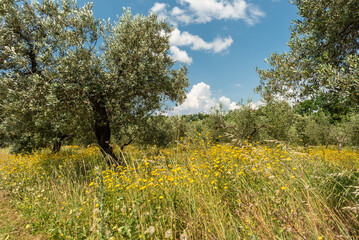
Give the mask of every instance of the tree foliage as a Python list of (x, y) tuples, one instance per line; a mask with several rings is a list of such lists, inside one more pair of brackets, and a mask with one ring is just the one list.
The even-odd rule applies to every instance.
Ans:
[[(112, 132), (117, 133), (116, 139), (133, 139), (132, 135), (141, 130), (141, 124), (153, 113), (162, 108), (166, 101), (180, 102), (184, 100), (187, 84), (186, 67), (181, 67), (177, 70), (173, 69), (173, 61), (168, 54), (171, 29), (166, 22), (157, 20), (156, 15), (144, 16), (133, 16), (128, 9), (115, 23), (100, 21), (93, 16), (91, 2), (79, 8), (75, 1), (65, 0), (58, 2), (46, 0), (40, 2), (34, 1), (30, 3), (26, 1), (5, 0), (0, 3), (1, 28), (0, 51), (0, 94), (5, 100), (1, 101), (1, 110), (5, 118), (2, 122), (10, 134), (14, 130), (16, 140), (28, 135), (34, 146), (55, 143), (68, 136), (92, 130), (102, 151), (116, 159), (110, 143)], [(38, 134), (41, 144), (33, 140)], [(29, 145), (25, 141), (21, 146)]]
[(277, 94), (291, 97), (295, 97), (300, 100), (313, 99), (315, 102), (317, 98), (335, 99), (343, 109), (356, 108), (359, 106), (359, 60), (358, 52), (359, 48), (359, 2), (350, 0), (323, 0), (313, 1), (291, 0), (298, 8), (299, 19), (293, 21), (291, 29), (291, 37), (288, 43), (290, 51), (279, 54), (274, 52), (267, 61), (272, 68), (266, 69), (257, 69), (262, 82), (257, 89), (266, 99), (272, 98)]

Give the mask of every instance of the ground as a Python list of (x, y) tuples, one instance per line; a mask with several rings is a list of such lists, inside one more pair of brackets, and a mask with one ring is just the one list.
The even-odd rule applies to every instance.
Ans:
[[(23, 215), (11, 207), (9, 196), (7, 192), (0, 188), (0, 240), (8, 240), (12, 239), (17, 240), (21, 239), (22, 240), (38, 240), (47, 239), (47, 237), (38, 235), (32, 235), (29, 229), (25, 228), (28, 224), (26, 220)], [(0, 158), (4, 157), (5, 153), (0, 151)]]

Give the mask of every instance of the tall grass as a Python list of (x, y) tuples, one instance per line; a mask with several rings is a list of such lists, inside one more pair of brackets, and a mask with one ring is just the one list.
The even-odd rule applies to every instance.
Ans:
[(11, 193), (12, 204), (31, 220), (30, 227), (33, 233), (44, 231), (54, 239), (355, 239), (359, 234), (359, 192), (358, 151), (346, 150), (340, 155), (336, 155), (330, 150), (315, 148), (308, 152), (279, 145), (272, 147), (248, 144), (242, 148), (226, 145), (215, 145), (203, 138), (180, 143), (173, 148), (160, 150), (153, 148), (141, 149), (131, 146), (124, 152), (126, 166), (118, 166), (106, 167), (97, 148), (84, 149), (77, 147), (69, 147), (56, 155), (43, 151), (30, 156), (3, 156), (0, 162), (1, 184)]

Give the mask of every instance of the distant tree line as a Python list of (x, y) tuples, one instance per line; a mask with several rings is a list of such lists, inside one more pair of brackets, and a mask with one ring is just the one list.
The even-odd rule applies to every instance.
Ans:
[(343, 145), (359, 147), (359, 114), (353, 111), (337, 120), (337, 115), (331, 115), (324, 111), (316, 111), (309, 113), (303, 113), (301, 104), (292, 106), (284, 101), (272, 102), (254, 108), (252, 104), (242, 104), (237, 110), (226, 111), (218, 109), (212, 113), (207, 114), (201, 113), (189, 115), (175, 116), (153, 116), (147, 121), (148, 126), (147, 130), (136, 142), (143, 145), (155, 145), (160, 147), (164, 147), (175, 144), (181, 140), (189, 140), (189, 138), (203, 138), (214, 143), (230, 143), (238, 146), (242, 146), (246, 144), (259, 142), (262, 144), (273, 142), (281, 142), (304, 147), (316, 145), (323, 145), (327, 147), (335, 144), (340, 152)]
[[(333, 145), (337, 146), (339, 151), (345, 146), (359, 147), (359, 114), (354, 112), (349, 113), (338, 120), (336, 115), (331, 115), (323, 111), (316, 111), (308, 113), (303, 113), (303, 107), (301, 104), (292, 106), (283, 100), (278, 102), (272, 102), (256, 107), (251, 104), (242, 104), (237, 110), (225, 111), (219, 108), (210, 113), (202, 113), (187, 115), (176, 116), (154, 115), (150, 116), (143, 125), (141, 131), (136, 130), (133, 134), (131, 144), (136, 144), (142, 146), (155, 146), (159, 148), (169, 147), (181, 143), (189, 143), (202, 140), (213, 143), (226, 143), (238, 146), (243, 146), (252, 143), (257, 143), (264, 144), (274, 142), (280, 142), (303, 147), (318, 145), (328, 146)], [(82, 132), (65, 140), (65, 144), (77, 144), (85, 146), (96, 143), (96, 136), (91, 132)], [(0, 133), (3, 137), (0, 145), (5, 146), (12, 143), (10, 133), (1, 131)], [(124, 147), (124, 143), (122, 138), (116, 138), (117, 134), (115, 133), (110, 141)], [(40, 147), (53, 147), (45, 144)], [(18, 152), (17, 148), (12, 149)], [(16, 143), (13, 147), (17, 147)]]

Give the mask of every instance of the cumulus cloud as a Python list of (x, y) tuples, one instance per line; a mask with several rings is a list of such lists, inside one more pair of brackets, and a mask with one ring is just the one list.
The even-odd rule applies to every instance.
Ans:
[(248, 102), (247, 105), (248, 106), (252, 109), (258, 109), (259, 107), (264, 105), (264, 102), (260, 100), (261, 101), (255, 102)]
[(187, 95), (186, 101), (180, 105), (174, 108), (168, 115), (189, 114), (195, 114), (201, 112), (206, 113), (210, 112), (213, 108), (218, 107), (220, 103), (224, 109), (228, 110), (232, 110), (238, 108), (238, 106), (228, 98), (223, 96), (217, 100), (213, 96), (209, 85), (205, 83), (201, 82), (192, 87), (191, 91)]
[(232, 45), (233, 41), (232, 36), (224, 37), (218, 37), (211, 41), (206, 41), (199, 36), (186, 32), (181, 32), (177, 27), (179, 24), (206, 23), (216, 20), (242, 20), (251, 25), (256, 23), (266, 14), (257, 6), (245, 0), (177, 0), (178, 5), (172, 7), (167, 3), (156, 2), (150, 10), (152, 12), (157, 14), (158, 18), (167, 20), (168, 22), (176, 27), (170, 38), (171, 46), (174, 46), (178, 48), (171, 47), (170, 51), (174, 60), (185, 62), (190, 64), (193, 60), (188, 55), (186, 51), (180, 49), (177, 47), (187, 46), (196, 51), (209, 51), (215, 53), (220, 53), (227, 50)]
[(151, 12), (155, 12), (156, 13), (164, 11), (166, 8), (166, 4), (164, 3), (160, 3), (156, 2), (152, 8), (150, 10)]
[(197, 35), (193, 35), (187, 32), (181, 32), (179, 29), (175, 28), (171, 35), (170, 40), (171, 45), (178, 46), (190, 46), (192, 50), (204, 50), (211, 51), (215, 53), (218, 53), (223, 51), (229, 48), (233, 42), (233, 40), (230, 36), (226, 38), (217, 38), (213, 41), (211, 42), (207, 42)]
[(215, 106), (216, 103), (214, 98), (212, 98), (210, 88), (210, 86), (202, 82), (200, 82), (192, 87), (191, 91), (187, 94), (187, 97), (185, 101), (180, 105), (174, 108), (172, 112), (175, 114), (192, 114), (202, 112), (209, 112), (211, 108)]
[(230, 102), (232, 101), (228, 98), (224, 96), (223, 96), (219, 98), (219, 103), (221, 104), (222, 108), (228, 110), (232, 110), (239, 109), (239, 106), (234, 102)]
[(172, 8), (171, 15), (174, 16), (183, 15), (185, 12), (186, 11), (177, 7), (173, 7), (175, 8)]
[(177, 47), (175, 46), (171, 46), (170, 48), (171, 56), (173, 60), (185, 63), (189, 65), (193, 62), (192, 58), (188, 56), (187, 52), (183, 50), (181, 50)]
[(178, 0), (180, 7), (176, 6), (170, 11), (168, 11), (165, 4), (161, 3), (155, 3), (154, 7), (151, 10), (156, 13), (160, 16), (164, 16), (173, 24), (182, 23), (186, 24), (193, 23), (206, 23), (215, 20), (229, 19), (238, 20), (240, 19), (251, 25), (252, 25), (258, 22), (260, 18), (264, 17), (265, 13), (262, 11), (255, 5), (249, 3), (245, 0), (234, 0), (230, 1), (226, 0)]

